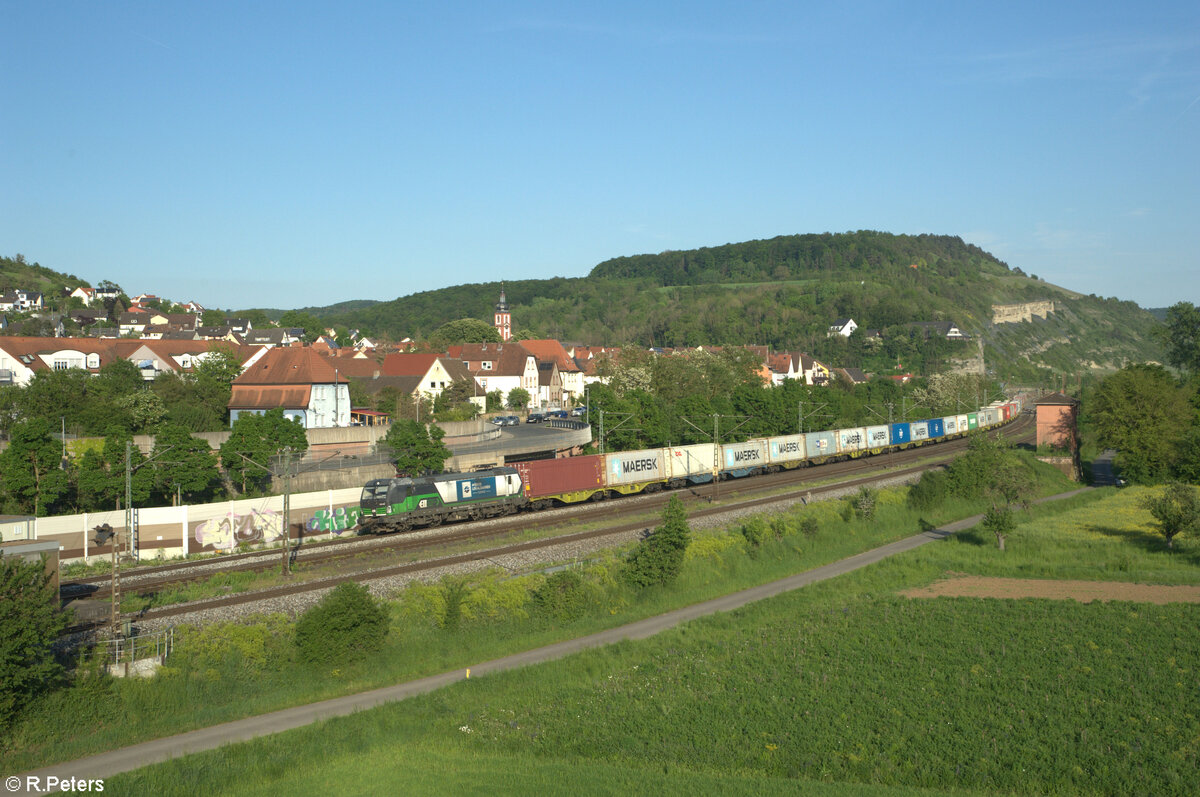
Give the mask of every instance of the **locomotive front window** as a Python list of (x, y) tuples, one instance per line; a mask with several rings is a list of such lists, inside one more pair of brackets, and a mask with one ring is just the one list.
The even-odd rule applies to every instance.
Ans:
[(367, 502), (376, 499), (381, 499), (386, 500), (389, 486), (386, 482), (382, 484), (374, 485), (369, 484), (364, 487), (361, 497), (361, 502)]

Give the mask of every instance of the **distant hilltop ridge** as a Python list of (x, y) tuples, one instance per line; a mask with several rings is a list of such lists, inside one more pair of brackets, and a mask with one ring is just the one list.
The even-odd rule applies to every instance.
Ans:
[(1030, 323), (1034, 316), (1044, 319), (1055, 312), (1055, 306), (1054, 301), (1042, 301), (1012, 304), (992, 304), (992, 324), (1013, 323)]

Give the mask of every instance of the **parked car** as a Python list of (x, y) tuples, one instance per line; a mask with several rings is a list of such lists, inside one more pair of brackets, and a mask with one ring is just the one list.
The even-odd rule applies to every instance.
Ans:
[(568, 411), (563, 409), (551, 411), (547, 414), (549, 418), (562, 419), (568, 419), (570, 416)]
[(492, 419), (492, 423), (499, 426), (518, 426), (520, 422), (519, 416), (509, 415), (507, 416), (497, 416)]
[(542, 423), (546, 421), (547, 417), (546, 413), (540, 412), (531, 412), (526, 419), (526, 424), (537, 423)]
[(584, 416), (587, 412), (587, 406), (575, 406), (571, 411), (571, 415), (577, 417)]

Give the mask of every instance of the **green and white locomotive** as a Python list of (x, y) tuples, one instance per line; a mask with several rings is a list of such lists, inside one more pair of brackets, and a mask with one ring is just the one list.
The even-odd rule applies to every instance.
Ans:
[(452, 473), (412, 478), (404, 477), (372, 480), (365, 485), (360, 500), (360, 527), (363, 532), (405, 531), (417, 527), (432, 527), (449, 520), (471, 520), (513, 513), (527, 503), (521, 477), (513, 467), (499, 467), (471, 473)]

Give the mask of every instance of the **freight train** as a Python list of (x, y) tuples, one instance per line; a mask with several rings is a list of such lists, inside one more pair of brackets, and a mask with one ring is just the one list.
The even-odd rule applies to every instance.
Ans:
[(882, 453), (960, 437), (975, 431), (999, 426), (1017, 417), (1021, 410), (1020, 400), (995, 403), (976, 412), (925, 420), (770, 437), (720, 445), (700, 444), (526, 462), (470, 473), (450, 473), (427, 477), (378, 479), (367, 482), (360, 497), (360, 532), (406, 531), (416, 527), (432, 527), (447, 521), (477, 519), (603, 498), (615, 494), (632, 494), (709, 483), (716, 479), (735, 478)]

